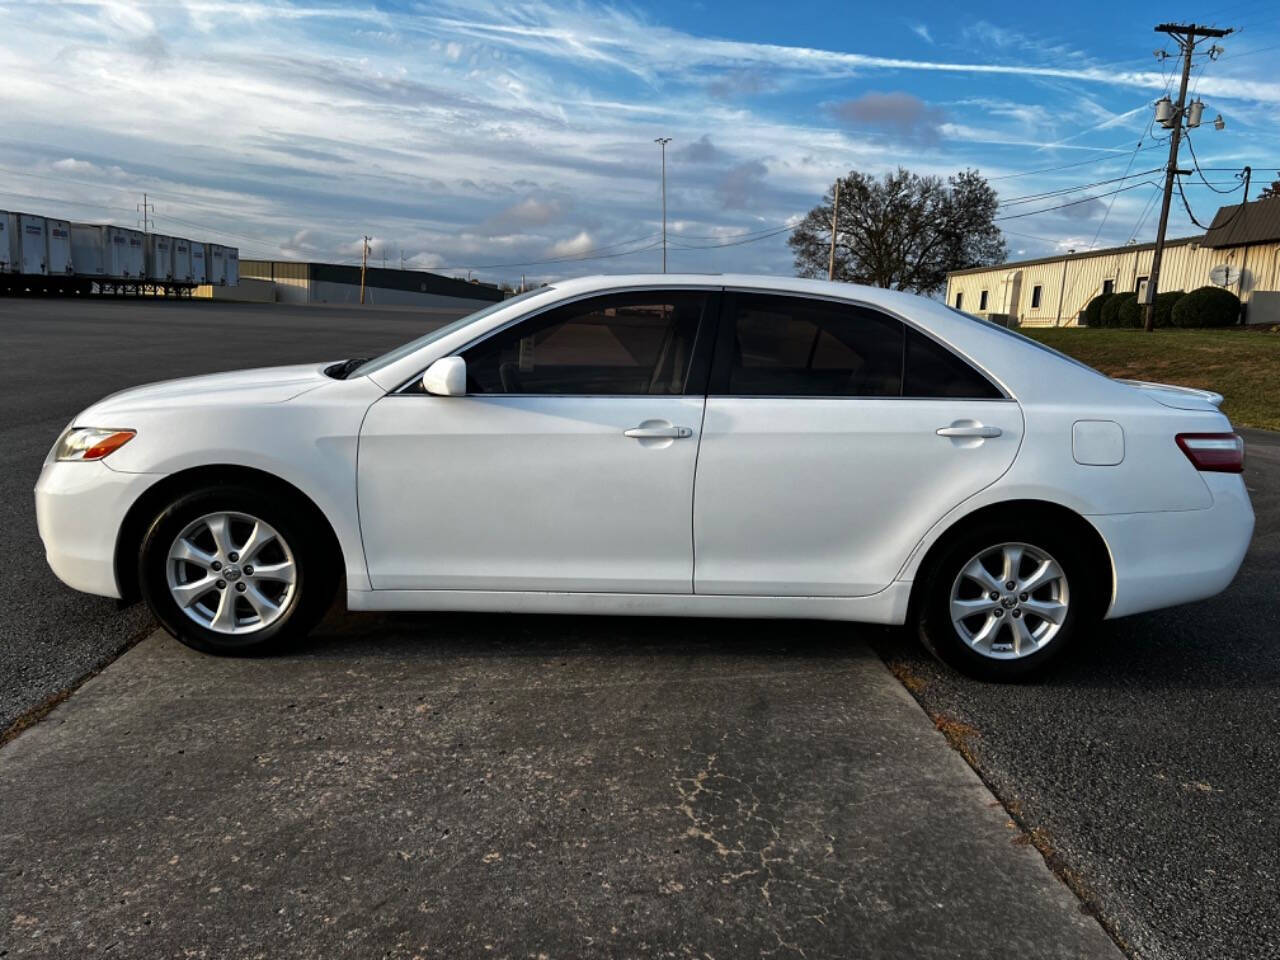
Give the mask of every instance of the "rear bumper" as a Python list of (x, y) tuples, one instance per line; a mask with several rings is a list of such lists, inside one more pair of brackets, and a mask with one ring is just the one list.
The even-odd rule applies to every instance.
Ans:
[(1255, 520), (1242, 475), (1204, 472), (1203, 477), (1213, 497), (1213, 505), (1205, 510), (1156, 512), (1113, 515), (1095, 515), (1087, 517), (1103, 537), (1111, 553), (1115, 577), (1114, 596), (1106, 617), (1113, 618), (1207, 598), (1225, 590), (1236, 574), (1249, 546)]
[(114, 598), (121, 596), (115, 573), (115, 550), (120, 527), (129, 509), (141, 493), (163, 476), (158, 474), (133, 474), (116, 472), (101, 462), (55, 462), (45, 464), (35, 488), (36, 517), (48, 564), (61, 581), (79, 591)]

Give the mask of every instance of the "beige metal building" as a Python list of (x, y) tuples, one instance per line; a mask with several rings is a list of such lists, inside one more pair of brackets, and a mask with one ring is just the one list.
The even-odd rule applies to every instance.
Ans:
[[(1147, 243), (956, 271), (948, 275), (946, 303), (962, 310), (999, 321), (1031, 326), (1076, 325), (1086, 304), (1102, 292), (1145, 292), (1155, 244)], [(1221, 208), (1205, 234), (1166, 241), (1158, 290), (1190, 290), (1217, 282), (1238, 295), (1246, 303), (1245, 320), (1250, 323), (1280, 323), (1280, 198), (1274, 198)]]

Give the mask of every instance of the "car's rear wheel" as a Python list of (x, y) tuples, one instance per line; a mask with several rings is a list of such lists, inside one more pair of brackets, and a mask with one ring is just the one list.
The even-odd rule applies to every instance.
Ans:
[(306, 634), (322, 616), (332, 598), (337, 579), (337, 565), (309, 518), (285, 501), (244, 487), (220, 486), (194, 491), (174, 501), (154, 520), (143, 541), (138, 577), (143, 597), (164, 628), (187, 646), (204, 652), (224, 654), (260, 653)]
[(1095, 591), (1082, 553), (1070, 535), (1050, 529), (1029, 528), (1026, 523), (984, 522), (950, 541), (927, 571), (918, 616), (918, 631), (925, 646), (942, 660), (969, 675), (988, 680), (1022, 680), (1042, 672), (1070, 646), (1081, 627), (1089, 623), (1095, 611)]

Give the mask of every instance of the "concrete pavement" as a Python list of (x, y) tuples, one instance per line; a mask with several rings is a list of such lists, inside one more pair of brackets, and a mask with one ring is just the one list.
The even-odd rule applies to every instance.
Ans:
[(0, 752), (0, 956), (246, 957), (579, 957), (596, 956), (1119, 957), (1116, 947), (1009, 820), (1005, 811), (866, 644), (837, 625), (639, 619), (436, 616), (335, 619), (306, 651), (261, 660), (198, 656), (158, 633), (127, 653)]

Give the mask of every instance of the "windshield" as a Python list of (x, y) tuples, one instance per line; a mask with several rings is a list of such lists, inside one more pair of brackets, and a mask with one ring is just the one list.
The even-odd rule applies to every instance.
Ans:
[(493, 313), (539, 294), (550, 291), (551, 287), (545, 286), (526, 291), (513, 297), (492, 303), (483, 308), (433, 330), (380, 356), (363, 363), (348, 374), (349, 379), (373, 373), (413, 353), (421, 348)]
[(945, 305), (948, 310), (969, 320), (1024, 342), (1099, 376), (1107, 375), (1071, 356), (1034, 339), (1002, 325), (948, 305)]

